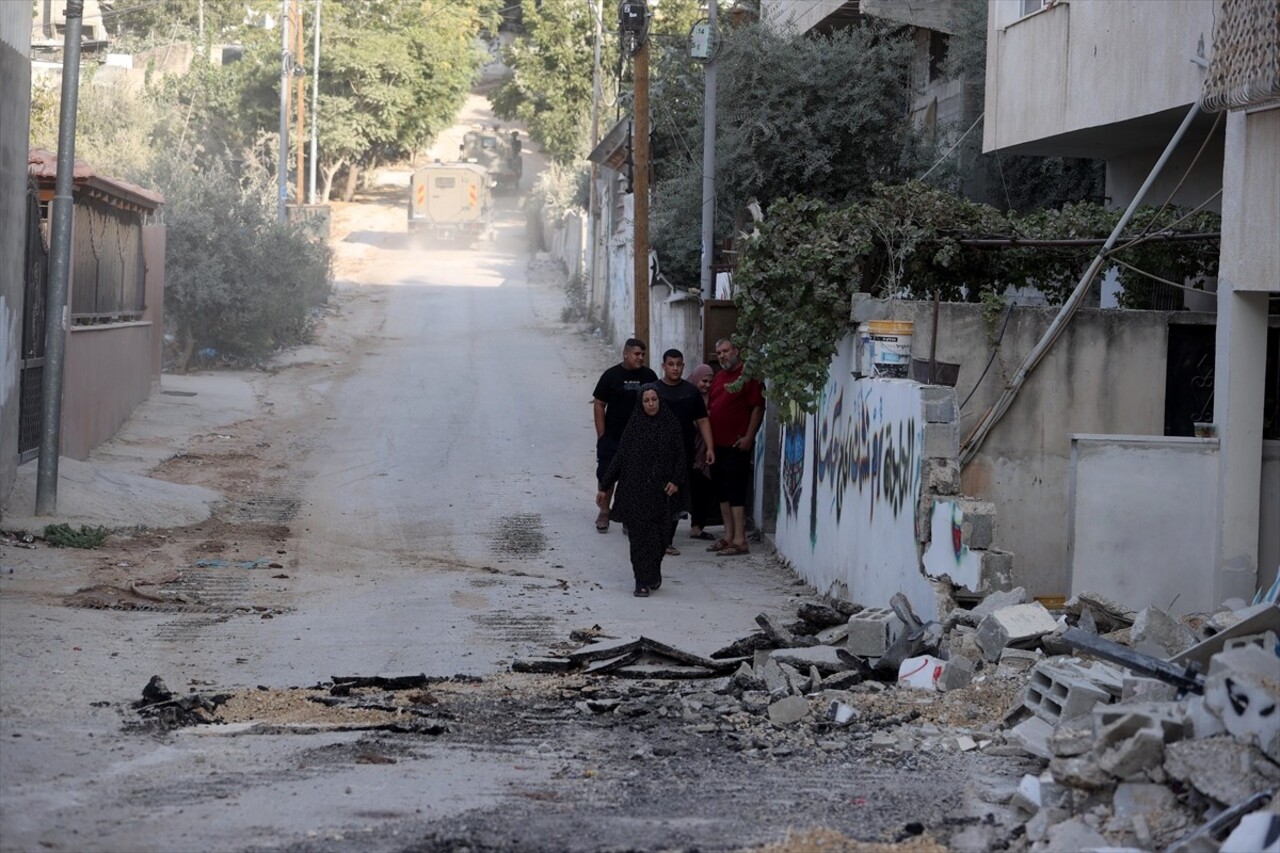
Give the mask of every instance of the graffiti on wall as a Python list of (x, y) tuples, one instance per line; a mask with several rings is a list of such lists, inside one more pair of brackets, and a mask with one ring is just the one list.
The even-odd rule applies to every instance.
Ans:
[(785, 428), (782, 438), (781, 488), (787, 517), (799, 519), (805, 485), (806, 456), (810, 466), (809, 513), (810, 541), (816, 541), (821, 495), (829, 494), (830, 508), (838, 524), (843, 517), (846, 501), (856, 494), (867, 508), (867, 520), (874, 523), (878, 511), (896, 519), (906, 508), (913, 512), (919, 481), (921, 454), (916, 416), (895, 417), (887, 414), (882, 389), (872, 382), (860, 382), (848, 389), (830, 383), (824, 392), (816, 414)]
[(972, 551), (963, 541), (962, 527), (964, 519), (964, 512), (955, 500), (937, 500), (934, 504), (931, 521), (931, 541), (922, 558), (926, 572), (932, 577), (939, 578), (946, 575), (955, 583), (975, 590), (979, 582), (981, 563), (979, 554)]

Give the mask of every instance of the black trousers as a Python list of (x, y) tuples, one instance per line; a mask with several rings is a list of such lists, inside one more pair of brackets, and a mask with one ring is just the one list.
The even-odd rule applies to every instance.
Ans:
[(631, 560), (636, 586), (648, 588), (661, 581), (661, 565), (668, 542), (669, 524), (661, 518), (639, 522), (633, 521), (628, 525), (628, 531)]

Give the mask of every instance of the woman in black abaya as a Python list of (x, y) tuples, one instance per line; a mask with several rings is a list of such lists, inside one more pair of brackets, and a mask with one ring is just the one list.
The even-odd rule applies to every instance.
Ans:
[(635, 595), (644, 597), (661, 585), (661, 563), (666, 550), (670, 521), (688, 508), (687, 464), (679, 422), (674, 414), (661, 403), (655, 384), (642, 386), (635, 408), (621, 438), (617, 453), (598, 484), (597, 505), (605, 509), (608, 489), (617, 484), (609, 519), (625, 524), (629, 532), (631, 562), (635, 579)]

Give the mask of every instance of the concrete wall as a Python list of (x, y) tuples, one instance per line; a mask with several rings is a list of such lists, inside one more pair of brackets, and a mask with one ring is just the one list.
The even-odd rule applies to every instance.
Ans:
[(586, 256), (585, 251), (588, 238), (586, 228), (588, 219), (583, 211), (568, 211), (557, 222), (544, 221), (544, 243), (553, 257), (561, 262), (570, 278), (586, 275)]
[(833, 361), (829, 380), (817, 413), (796, 424), (784, 426), (781, 439), (780, 501), (774, 537), (778, 550), (800, 576), (821, 591), (875, 606), (884, 606), (895, 592), (904, 591), (924, 620), (937, 616), (933, 589), (920, 567), (916, 520), (924, 445), (921, 386), (905, 380), (853, 380), (853, 337), (843, 340)]
[(16, 478), (19, 423), (19, 370), (24, 284), (24, 250), (26, 231), (26, 198), (31, 69), (29, 55), (32, 30), (30, 3), (0, 3), (0, 80), (5, 81), (0, 88), (0, 503), (8, 496)]
[(1072, 447), (1070, 535), (1070, 594), (1085, 590), (1097, 591), (1136, 609), (1150, 605), (1182, 614), (1215, 609), (1214, 586), (1217, 453), (1216, 439), (1074, 435)]
[(1232, 135), (1230, 168), (1239, 176), (1233, 183), (1241, 192), (1234, 192), (1224, 212), (1223, 255), (1231, 254), (1232, 286), (1235, 291), (1280, 293), (1280, 152), (1280, 106), (1243, 115), (1236, 114), (1227, 119), (1239, 126), (1239, 133)]
[[(1195, 315), (1161, 312), (1080, 310), (1024, 387), (1012, 407), (988, 437), (981, 451), (963, 471), (964, 493), (995, 503), (1000, 521), (1001, 547), (1016, 554), (1015, 581), (1036, 595), (1064, 595), (1069, 580), (1067, 557), (1071, 435), (1075, 433), (1163, 435), (1168, 327), (1171, 321), (1193, 322)], [(966, 435), (989, 407), (1057, 313), (1053, 308), (1015, 308), (990, 371), (974, 391), (991, 353), (991, 342), (1000, 328), (989, 329), (975, 304), (943, 304), (940, 310), (937, 360), (961, 364), (956, 390), (961, 403), (973, 394), (961, 411), (961, 436)], [(933, 308), (930, 303), (896, 303), (894, 318), (914, 320), (914, 357), (928, 359)]]
[(778, 31), (792, 31), (803, 34), (846, 4), (846, 0), (760, 0), (760, 21)]
[[(1203, 71), (1190, 61), (1211, 39), (1216, 0), (1086, 0), (1082, 2), (1060, 2), (1031, 15), (1019, 18), (1019, 0), (992, 0), (989, 5), (984, 150), (990, 151), (1190, 106), (1199, 96)], [(1126, 140), (1110, 138), (1104, 144), (1119, 148)]]
[[(1151, 605), (1181, 613), (1214, 610), (1220, 603), (1215, 589), (1218, 439), (1082, 435), (1072, 437), (1070, 593), (1095, 590), (1135, 608)], [(1259, 586), (1265, 589), (1275, 578), (1280, 555), (1280, 443), (1265, 442), (1264, 454)]]
[(84, 460), (96, 445), (112, 437), (139, 404), (147, 399), (151, 391), (154, 342), (160, 331), (147, 321), (99, 326), (73, 326), (67, 339), (61, 445), (61, 456)]

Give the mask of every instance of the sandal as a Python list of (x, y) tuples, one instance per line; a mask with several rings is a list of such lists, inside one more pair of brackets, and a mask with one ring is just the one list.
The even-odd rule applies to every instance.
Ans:
[(715, 535), (705, 531), (701, 531), (698, 533), (690, 533), (690, 538), (699, 540), (712, 541), (716, 539)]
[(595, 524), (596, 528), (599, 533), (607, 533), (609, 526), (609, 519), (608, 514), (603, 512), (598, 515)]
[(665, 551), (666, 556), (679, 556), (681, 552), (673, 546), (668, 546)]
[(708, 546), (706, 550), (709, 552), (719, 552), (727, 548), (733, 547), (726, 539), (719, 539), (715, 544)]
[(718, 551), (718, 556), (732, 556), (745, 555), (749, 554), (749, 548), (745, 545), (742, 546), (730, 545)]
[(651, 583), (649, 589), (652, 591), (656, 591), (661, 587), (662, 583), (661, 579)]
[(650, 593), (649, 588), (645, 587), (637, 587), (633, 593), (635, 597), (648, 597)]

